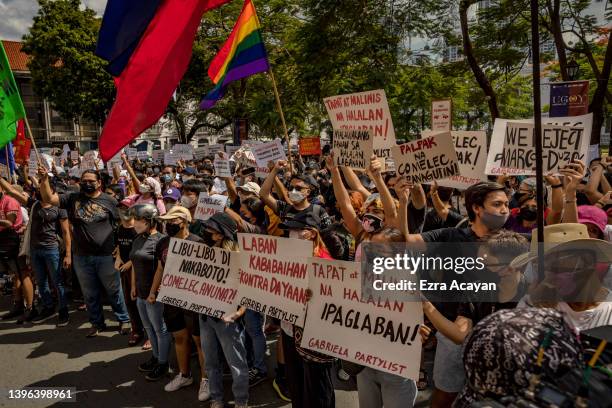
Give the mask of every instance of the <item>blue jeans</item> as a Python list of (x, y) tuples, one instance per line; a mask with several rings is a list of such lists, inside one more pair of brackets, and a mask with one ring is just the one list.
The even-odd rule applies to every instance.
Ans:
[(232, 374), (232, 390), (236, 405), (246, 405), (248, 401), (248, 390), (249, 384), (248, 367), (246, 359), (246, 350), (244, 345), (245, 337), (244, 328), (238, 323), (228, 324), (222, 321), (200, 315), (200, 336), (202, 348), (205, 358), (205, 364), (210, 386), (211, 401), (223, 401), (223, 367), (218, 358), (222, 349)]
[(136, 301), (139, 313), (143, 326), (152, 345), (153, 356), (157, 359), (159, 363), (164, 364), (168, 362), (168, 358), (171, 342), (171, 336), (167, 329), (163, 319), (163, 303), (157, 302), (150, 304), (144, 299), (138, 297)]
[(101, 289), (105, 290), (112, 308), (118, 321), (124, 323), (130, 322), (121, 285), (119, 272), (115, 270), (113, 257), (110, 255), (106, 256), (74, 256), (73, 261), (74, 269), (80, 284), (87, 307), (90, 324), (102, 329), (105, 325), (101, 297)]
[(414, 406), (417, 394), (416, 381), (366, 367), (357, 375), (357, 383), (359, 403), (359, 408), (401, 408), (409, 408)]
[(246, 331), (251, 341), (253, 356), (253, 367), (261, 373), (266, 374), (267, 372), (267, 367), (265, 363), (266, 343), (264, 332), (264, 317), (261, 313), (248, 309), (247, 309), (244, 318)]
[(54, 309), (54, 304), (48, 280), (49, 276), (57, 289), (59, 305), (59, 310), (67, 310), (67, 303), (64, 282), (60, 265), (60, 257), (59, 248), (33, 248), (31, 251), (31, 264), (35, 274), (38, 288), (44, 309)]

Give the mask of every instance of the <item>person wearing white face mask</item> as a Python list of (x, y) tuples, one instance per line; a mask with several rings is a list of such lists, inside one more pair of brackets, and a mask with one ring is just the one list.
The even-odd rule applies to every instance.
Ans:
[(130, 260), (132, 264), (131, 283), (131, 298), (137, 301), (138, 310), (144, 327), (151, 342), (153, 354), (152, 358), (138, 367), (141, 372), (147, 373), (146, 379), (150, 381), (158, 380), (168, 373), (168, 356), (170, 348), (171, 337), (163, 319), (163, 304), (153, 299), (148, 299), (157, 267), (155, 257), (156, 245), (165, 236), (158, 232), (156, 227), (158, 212), (156, 207), (151, 204), (138, 204), (130, 208), (130, 213), (134, 219), (134, 229), (138, 235), (134, 241), (130, 255)]
[(188, 209), (194, 221), (189, 225), (189, 231), (195, 235), (202, 236), (203, 230), (202, 222), (194, 218), (200, 193), (205, 192), (210, 195), (210, 184), (200, 180), (189, 180), (183, 184), (182, 191), (182, 195), (180, 201), (180, 205)]
[(319, 221), (318, 228), (322, 229), (331, 225), (331, 220), (324, 208), (317, 204), (312, 204), (309, 200), (318, 187), (318, 184), (314, 178), (310, 176), (298, 175), (293, 175), (290, 181), (289, 191), (287, 197), (290, 202), (274, 198), (271, 193), (273, 185), (281, 183), (277, 181), (277, 174), (287, 166), (287, 162), (280, 160), (272, 167), (270, 172), (263, 184), (260, 191), (260, 197), (268, 207), (284, 221), (292, 218), (304, 211), (314, 212)]

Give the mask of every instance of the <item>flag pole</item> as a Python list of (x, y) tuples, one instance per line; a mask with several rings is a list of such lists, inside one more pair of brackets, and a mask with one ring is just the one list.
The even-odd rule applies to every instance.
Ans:
[(284, 132), (285, 139), (287, 144), (288, 153), (288, 157), (291, 173), (293, 173), (293, 162), (291, 154), (291, 148), (288, 134), (288, 130), (286, 124), (285, 119), (277, 86), (273, 72), (272, 68), (270, 65), (268, 72), (270, 76), (273, 86), (277, 107), (279, 111), (280, 116)]
[(5, 153), (7, 170), (9, 178), (11, 185), (15, 183), (13, 183), (13, 178), (11, 173), (9, 159), (8, 149), (8, 145), (9, 144), (5, 145)]
[(32, 133), (27, 116), (24, 116), (24, 120), (27, 130), (29, 136), (32, 143), (32, 146), (34, 149), (38, 164), (40, 165), (42, 162), (41, 163), (41, 159)]

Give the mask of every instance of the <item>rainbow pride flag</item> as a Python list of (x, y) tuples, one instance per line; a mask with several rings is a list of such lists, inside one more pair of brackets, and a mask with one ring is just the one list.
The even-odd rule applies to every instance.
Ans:
[(269, 70), (269, 63), (260, 30), (260, 25), (255, 8), (251, 0), (246, 0), (240, 15), (229, 37), (213, 60), (208, 71), (209, 76), (216, 87), (201, 101), (200, 108), (204, 110), (212, 108), (224, 95), (226, 88), (230, 83), (255, 74)]

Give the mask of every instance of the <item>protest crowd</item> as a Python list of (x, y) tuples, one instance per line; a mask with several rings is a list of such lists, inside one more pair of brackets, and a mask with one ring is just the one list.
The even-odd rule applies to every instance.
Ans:
[[(305, 156), (289, 151), (287, 161), (273, 156), (266, 168), (257, 167), (252, 149), (276, 143), (252, 143), (230, 154), (217, 150), (195, 160), (193, 152), (177, 155), (171, 164), (119, 154), (104, 167), (94, 153), (70, 159), (68, 152), (57, 152), (57, 158), (45, 154), (36, 169), (16, 165), (10, 179), (1, 178), (1, 263), (8, 278), (5, 291), (12, 288), (13, 306), (1, 319), (27, 325), (57, 319), (58, 333), (70, 322), (70, 306), (89, 315), (88, 339), (107, 329), (103, 310), (104, 302), (110, 305), (128, 347), (137, 346), (152, 350), (150, 358), (133, 368), (171, 393), (199, 382), (196, 398), (210, 401), (213, 407), (223, 407), (223, 372), (229, 367), (236, 407), (248, 406), (249, 390), (270, 378), (279, 398), (297, 407), (335, 407), (333, 375), (345, 380), (356, 376), (360, 407), (412, 407), (419, 390), (433, 387), (431, 407), (466, 407), (480, 399), (502, 397), (529, 385), (528, 378), (535, 372), (555, 376), (583, 366), (587, 345), (581, 335), (585, 330), (612, 325), (611, 272), (606, 268), (596, 271), (602, 293), (587, 302), (539, 303), (516, 289), (529, 283), (528, 258), (522, 257), (535, 233), (537, 213), (535, 177), (498, 175), (459, 189), (440, 186), (437, 181), (420, 184), (385, 168), (384, 162), (371, 154), (361, 171), (339, 164), (338, 149), (325, 145), (320, 155)], [(422, 299), (393, 317), (417, 323), (419, 334), (406, 357), (379, 370), (369, 356), (362, 364), (335, 357), (351, 339), (335, 339), (341, 350), (304, 344), (308, 329), (296, 318), (261, 308), (255, 300), (234, 302), (226, 313), (194, 307), (180, 292), (160, 298), (165, 286), (186, 289), (188, 284), (171, 277), (181, 271), (198, 277), (197, 265), (184, 266), (189, 260), (212, 259), (204, 249), (214, 247), (216, 254), (252, 251), (262, 254), (280, 244), (276, 258), (293, 259), (304, 249), (323, 265), (350, 265), (362, 260), (365, 243), (429, 243), (483, 242), (491, 248), (504, 243), (519, 249), (508, 265), (492, 259), (485, 272), (499, 277), (499, 282), (515, 282), (494, 301), (437, 303)], [(594, 157), (587, 163), (577, 160), (546, 178), (545, 235), (560, 242), (589, 239), (610, 257), (612, 244), (612, 157)], [(323, 302), (317, 289), (297, 295), (270, 289), (266, 296), (280, 295), (281, 303), (307, 303), (309, 309)], [(265, 361), (267, 337), (279, 335), (275, 373), (268, 372)], [(421, 348), (435, 349), (433, 379), (419, 369)], [(244, 270), (255, 268), (260, 275), (273, 272), (260, 261), (259, 270), (244, 259), (240, 265), (240, 282), (255, 287)], [(180, 263), (169, 259), (176, 251), (176, 240), (195, 244)], [(603, 369), (600, 382), (609, 396), (610, 376)], [(177, 364), (170, 379), (169, 354), (176, 353)], [(189, 366), (192, 350), (198, 351), (199, 367)], [(381, 303), (359, 301), (364, 307), (381, 308)], [(605, 366), (610, 351), (601, 353), (599, 366)], [(542, 353), (544, 363), (536, 369), (535, 357)], [(544, 335), (550, 346), (537, 349)], [(401, 375), (397, 364), (408, 366)], [(351, 332), (356, 339), (365, 333)], [(282, 145), (278, 155), (286, 157)]]
[[(11, 308), (0, 316), (4, 328), (17, 324), (29, 331), (56, 320), (58, 339), (79, 313), (89, 318), (88, 340), (114, 329), (134, 352), (148, 351), (133, 372), (185, 401), (189, 398), (223, 408), (230, 388), (235, 408), (247, 407), (255, 387), (273, 387), (279, 401), (295, 408), (335, 408), (339, 382), (356, 384), (359, 408), (407, 408), (427, 393), (430, 407), (612, 407), (612, 157), (599, 146), (603, 118), (588, 109), (588, 86), (578, 95), (565, 81), (555, 84), (566, 94), (541, 115), (538, 63), (531, 63), (534, 80), (534, 118), (501, 119), (496, 108), (488, 130), (453, 130), (452, 99), (432, 101), (430, 129), (426, 130), (423, 108), (419, 133), (396, 135), (384, 88), (328, 97), (319, 102), (328, 117), (312, 126), (319, 134), (306, 138), (302, 127), (288, 127), (253, 1), (246, 0), (226, 43), (205, 46), (218, 51), (207, 72), (213, 86), (202, 100), (184, 104), (210, 110), (241, 80), (241, 111), (247, 111), (246, 78), (266, 72), (270, 79), (283, 132), (257, 130), (261, 140), (250, 139), (248, 121), (233, 114), (235, 129), (232, 143), (214, 144), (226, 125), (206, 141), (174, 133), (162, 151), (161, 142), (138, 144), (137, 139), (164, 115), (188, 68), (202, 15), (230, 1), (109, 1), (100, 26), (96, 51), (114, 78), (116, 96), (97, 141), (86, 152), (68, 144), (38, 149), (3, 47), (0, 42), (0, 275), (5, 295), (11, 297)], [(33, 65), (54, 69), (64, 65), (62, 53)], [(532, 48), (539, 51), (538, 13), (532, 11)], [(346, 77), (337, 93), (352, 91), (363, 82)], [(608, 79), (599, 78), (594, 98), (602, 104)], [(361, 14), (371, 13), (377, 2), (369, 2)], [(461, 10), (475, 3), (494, 3), (461, 1)], [(485, 90), (490, 108), (497, 103)], [(117, 324), (106, 321), (111, 309)], [(193, 70), (204, 73), (200, 60)], [(600, 76), (610, 76), (609, 63)]]

